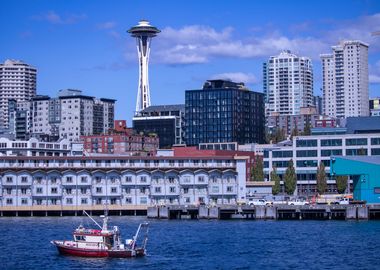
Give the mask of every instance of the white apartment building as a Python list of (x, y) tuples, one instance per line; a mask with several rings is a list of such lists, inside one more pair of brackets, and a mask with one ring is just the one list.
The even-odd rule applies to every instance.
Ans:
[(268, 61), (263, 64), (263, 84), (266, 106), (266, 115), (268, 116), (273, 112), (279, 113), (281, 115), (295, 115), (300, 113), (300, 107), (306, 107), (313, 106), (313, 72), (311, 59), (306, 57), (299, 57), (289, 51), (283, 51), (277, 56), (270, 57)]
[(369, 114), (368, 61), (368, 45), (360, 41), (342, 41), (338, 46), (332, 46), (333, 53), (320, 55), (322, 62), (323, 85), (322, 85), (324, 108), (324, 114), (332, 117), (343, 118), (361, 116), (368, 116)]
[(56, 142), (46, 142), (40, 141), (35, 138), (31, 138), (28, 140), (12, 140), (5, 138), (0, 138), (0, 156), (56, 156), (67, 156), (71, 154), (71, 146), (69, 141), (65, 139), (60, 140)]
[(19, 102), (27, 101), (36, 95), (36, 85), (37, 69), (21, 61), (13, 60), (6, 60), (5, 62), (0, 64), (0, 126), (4, 128), (8, 128), (9, 124), (8, 107), (8, 100), (13, 99)]
[(245, 200), (246, 192), (246, 157), (236, 157), (232, 156), (227, 156), (192, 158), (165, 157), (153, 157), (149, 158), (112, 156), (102, 157), (4, 157), (0, 158), (0, 207), (40, 207), (45, 205), (46, 209), (58, 206), (63, 208), (75, 206), (82, 209), (97, 205), (101, 206), (106, 205), (128, 207), (168, 204), (181, 205), (205, 203), (226, 204), (233, 204)]

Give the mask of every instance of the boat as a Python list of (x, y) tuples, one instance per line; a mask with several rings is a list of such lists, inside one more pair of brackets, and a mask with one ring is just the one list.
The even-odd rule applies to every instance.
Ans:
[[(107, 215), (100, 216), (103, 218), (103, 223), (101, 227), (85, 210), (84, 212), (100, 229), (91, 229), (83, 227), (83, 225), (79, 225), (73, 232), (73, 240), (54, 240), (50, 242), (57, 247), (59, 253), (63, 255), (69, 255), (83, 257), (109, 257), (122, 258), (141, 257), (146, 255), (146, 249), (148, 229), (148, 223), (141, 223), (132, 239), (128, 239), (123, 243), (118, 226), (113, 226), (111, 230), (108, 227), (108, 219)], [(143, 234), (142, 238), (139, 234)]]

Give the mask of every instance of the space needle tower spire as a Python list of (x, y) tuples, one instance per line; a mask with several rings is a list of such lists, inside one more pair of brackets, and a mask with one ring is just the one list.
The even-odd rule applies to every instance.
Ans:
[(150, 106), (150, 96), (148, 74), (148, 65), (149, 61), (150, 47), (151, 39), (157, 35), (160, 31), (157, 27), (151, 26), (147, 20), (140, 20), (137, 26), (131, 27), (128, 31), (131, 35), (131, 36), (136, 38), (138, 55), (139, 61), (139, 82), (137, 98), (136, 105), (136, 113), (138, 113), (142, 110)]

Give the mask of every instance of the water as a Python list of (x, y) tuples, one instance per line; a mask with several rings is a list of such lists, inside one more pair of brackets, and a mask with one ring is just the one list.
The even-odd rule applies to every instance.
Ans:
[[(0, 269), (380, 269), (380, 222), (375, 221), (361, 222), (329, 221), (172, 221), (149, 220), (150, 228), (148, 246), (148, 257), (132, 259), (82, 258), (59, 255), (55, 247), (50, 244), (50, 240), (71, 239), (71, 232), (81, 221), (85, 225), (90, 224), (88, 219), (81, 217), (73, 217), (23, 218), (0, 218), (0, 238), (1, 242), (0, 257)], [(123, 238), (130, 238), (140, 222), (145, 221), (145, 218), (127, 217), (111, 217), (110, 225), (119, 225)]]

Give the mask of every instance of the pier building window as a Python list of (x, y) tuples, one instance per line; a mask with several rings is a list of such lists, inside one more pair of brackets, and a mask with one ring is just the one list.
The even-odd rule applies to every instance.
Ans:
[(71, 198), (66, 198), (66, 204), (73, 204), (73, 199)]
[(38, 194), (42, 194), (42, 188), (41, 187), (37, 187), (36, 190), (37, 195)]
[(317, 167), (318, 165), (318, 161), (316, 160), (298, 160), (296, 163), (297, 167)]
[(87, 190), (86, 188), (81, 188), (80, 191), (81, 189), (81, 194), (86, 194)]
[(193, 162), (194, 166), (198, 166), (199, 162), (199, 160), (193, 160)]
[(132, 202), (132, 198), (130, 197), (129, 197), (125, 198), (126, 205), (127, 204), (131, 204)]
[(22, 183), (26, 183), (28, 179), (26, 178), (28, 177), (25, 176), (21, 177), (21, 181)]
[(21, 190), (21, 194), (25, 195), (26, 193), (27, 195), (27, 189), (26, 188), (22, 188)]
[(125, 178), (125, 182), (132, 182), (132, 177), (130, 176), (126, 176)]
[(81, 200), (81, 204), (84, 205), (86, 205), (88, 202), (87, 198), (82, 198)]
[(126, 194), (130, 194), (131, 192), (131, 188), (125, 188), (125, 192)]
[(185, 197), (184, 200), (185, 198), (185, 203), (190, 203), (190, 197)]
[(146, 176), (141, 176), (140, 178), (140, 182), (145, 183), (147, 182), (147, 180)]
[(367, 145), (367, 138), (356, 138), (354, 139), (346, 139), (346, 144), (347, 146), (358, 145)]
[(342, 140), (340, 139), (322, 139), (321, 141), (321, 145), (322, 147), (327, 146), (342, 146)]
[(143, 187), (139, 189), (140, 193), (145, 194), (146, 189), (147, 188)]
[(116, 187), (112, 187), (111, 189), (111, 193), (117, 193), (117, 188)]
[(341, 156), (342, 154), (342, 150), (340, 149), (335, 149), (329, 150), (331, 149), (327, 149), (325, 150), (321, 150), (321, 156)]
[(22, 206), (23, 205), (27, 205), (28, 203), (28, 199), (26, 198), (22, 198), (21, 201)]
[(199, 176), (198, 178), (198, 182), (202, 182), (201, 183), (205, 182), (204, 177), (205, 176)]
[(6, 188), (6, 193), (7, 195), (11, 195), (12, 193), (12, 189), (10, 188)]
[(96, 160), (95, 163), (96, 167), (101, 167), (101, 161), (100, 160)]
[(57, 199), (51, 199), (51, 205), (57, 205)]
[(179, 165), (179, 167), (183, 167), (184, 166), (184, 162), (185, 161), (182, 160), (178, 161)]
[(380, 138), (371, 138), (371, 145), (380, 145)]
[(115, 205), (117, 202), (116, 198), (112, 198), (110, 201), (110, 203), (111, 205)]
[(174, 166), (175, 164), (174, 160), (169, 160), (169, 166)]
[(275, 158), (291, 157), (293, 157), (293, 151), (273, 151), (272, 153), (272, 157)]
[(52, 177), (51, 180), (51, 184), (56, 184), (57, 182), (57, 177)]
[(101, 198), (98, 198), (95, 200), (95, 204), (99, 205), (102, 204), (102, 199)]
[(6, 201), (7, 206), (8, 205), (12, 205), (13, 203), (13, 199), (11, 198), (7, 198)]
[(296, 156), (299, 157), (316, 157), (317, 155), (317, 150), (297, 150), (296, 152)]
[(173, 177), (168, 177), (169, 183), (173, 184), (175, 182), (175, 178)]
[(102, 193), (102, 187), (96, 187), (96, 193)]
[(371, 155), (380, 155), (380, 148), (375, 148), (377, 149), (371, 149)]
[(272, 163), (272, 167), (281, 168), (288, 167), (288, 165), (289, 161), (273, 161)]
[(13, 180), (13, 178), (11, 177), (7, 177), (6, 180), (7, 183), (11, 183)]
[(37, 205), (42, 205), (42, 199), (38, 199), (35, 201)]
[(170, 192), (171, 193), (175, 193), (176, 192), (176, 188), (174, 187), (170, 187), (169, 193)]
[(68, 194), (72, 194), (72, 189), (70, 188), (66, 188), (66, 193)]
[(186, 183), (190, 183), (191, 181), (189, 176), (184, 176), (183, 178), (183, 182)]
[(68, 183), (72, 183), (73, 181), (72, 177), (66, 177), (66, 182)]
[(233, 186), (227, 186), (227, 192), (233, 192)]
[(368, 153), (367, 149), (361, 148), (359, 149), (346, 149), (346, 155), (349, 156), (365, 155), (369, 154)]
[(207, 167), (207, 160), (202, 160), (202, 166)]
[(269, 162), (268, 161), (264, 161), (263, 165), (264, 167), (265, 168), (269, 168)]
[(135, 163), (134, 160), (130, 160), (129, 162), (129, 166), (133, 167)]
[(57, 194), (57, 188), (51, 188), (51, 193), (53, 194)]
[(37, 184), (41, 184), (42, 182), (42, 177), (36, 177)]
[(82, 176), (81, 179), (81, 183), (87, 183), (87, 177), (86, 176)]
[(140, 200), (140, 204), (147, 204), (147, 197), (141, 197)]
[(101, 179), (102, 181), (101, 177), (98, 176), (96, 177), (95, 178), (96, 183), (101, 183)]
[(213, 194), (214, 193), (218, 193), (219, 191), (219, 187), (217, 186), (212, 186), (211, 190)]
[(297, 139), (296, 142), (296, 147), (316, 147), (317, 145), (317, 140), (301, 140)]
[(189, 188), (183, 188), (183, 192), (184, 194), (188, 194), (189, 192)]
[(155, 187), (155, 193), (161, 193), (161, 187)]

